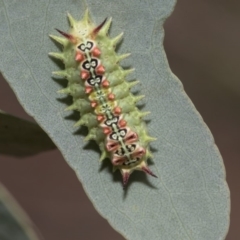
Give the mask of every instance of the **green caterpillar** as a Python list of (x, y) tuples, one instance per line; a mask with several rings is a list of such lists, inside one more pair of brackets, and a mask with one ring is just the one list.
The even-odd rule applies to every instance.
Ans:
[(76, 126), (84, 125), (88, 127), (89, 132), (86, 138), (88, 140), (93, 139), (97, 142), (102, 153), (100, 160), (107, 158), (111, 160), (114, 170), (119, 169), (123, 177), (123, 185), (126, 186), (130, 175), (134, 170), (140, 170), (156, 177), (147, 165), (147, 159), (152, 157), (148, 146), (150, 141), (156, 140), (147, 134), (145, 123), (142, 118), (150, 112), (140, 112), (135, 103), (145, 96), (135, 96), (129, 91), (138, 81), (127, 82), (125, 77), (133, 71), (133, 69), (124, 70), (119, 64), (120, 61), (129, 56), (129, 54), (117, 55), (115, 51), (116, 46), (122, 38), (123, 32), (111, 40), (108, 36), (108, 30), (111, 24), (111, 20), (106, 19), (97, 27), (90, 18), (88, 9), (86, 10), (82, 21), (76, 21), (69, 13), (68, 16), (71, 27), (70, 32), (66, 33), (56, 29), (63, 37), (50, 35), (50, 37), (63, 46), (63, 52), (59, 53), (49, 53), (50, 56), (62, 60), (65, 66), (65, 70), (54, 72), (52, 73), (56, 75), (67, 78), (68, 82), (67, 88), (60, 90), (59, 93), (70, 94), (73, 98), (73, 104), (66, 109), (71, 110), (76, 110), (80, 112), (81, 117)]

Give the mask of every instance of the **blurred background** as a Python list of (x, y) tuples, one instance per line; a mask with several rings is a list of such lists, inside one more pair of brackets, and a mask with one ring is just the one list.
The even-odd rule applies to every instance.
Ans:
[[(239, 189), (240, 177), (240, 58), (240, 1), (230, 0), (213, 0), (209, 1), (203, 0), (178, 0), (175, 10), (165, 23), (165, 36), (164, 45), (171, 70), (183, 83), (185, 90), (211, 131), (224, 160), (227, 175), (227, 179), (231, 192), (231, 201), (232, 205), (230, 230), (226, 239), (231, 240), (240, 239), (239, 223), (240, 219), (240, 193)], [(0, 180), (14, 196), (36, 225), (46, 240), (64, 240), (69, 239), (73, 240), (86, 239), (106, 239), (123, 240), (122, 236), (115, 232), (105, 220), (98, 214), (89, 201), (74, 173), (64, 160), (59, 151), (55, 150), (32, 157), (20, 159), (0, 155)], [(33, 121), (24, 111), (18, 102), (14, 94), (6, 82), (0, 79), (0, 109), (19, 117)]]

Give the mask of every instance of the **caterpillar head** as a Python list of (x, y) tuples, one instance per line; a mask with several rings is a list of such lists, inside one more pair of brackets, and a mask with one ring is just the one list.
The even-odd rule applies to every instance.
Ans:
[(83, 39), (90, 38), (95, 38), (98, 33), (102, 28), (106, 22), (107, 18), (102, 22), (99, 26), (95, 27), (89, 15), (89, 13), (88, 9), (87, 9), (82, 20), (83, 21), (77, 21), (69, 14), (68, 13), (68, 17), (70, 24), (71, 28), (69, 33), (66, 33), (58, 29), (56, 29), (58, 32), (68, 39), (71, 43), (75, 44), (79, 44), (77, 43), (82, 42)]

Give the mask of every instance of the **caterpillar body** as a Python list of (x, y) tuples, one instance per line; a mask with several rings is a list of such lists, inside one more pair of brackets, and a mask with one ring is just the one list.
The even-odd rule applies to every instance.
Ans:
[(71, 95), (73, 99), (73, 104), (66, 109), (69, 110), (76, 110), (80, 112), (81, 119), (75, 125), (77, 126), (84, 125), (88, 127), (89, 132), (86, 138), (88, 140), (93, 139), (97, 142), (102, 153), (100, 159), (102, 160), (107, 158), (111, 160), (114, 170), (119, 169), (123, 178), (123, 185), (126, 186), (130, 175), (134, 170), (140, 170), (155, 177), (157, 176), (148, 168), (147, 161), (151, 156), (149, 148), (149, 142), (155, 140), (147, 134), (145, 123), (142, 118), (150, 112), (140, 112), (135, 103), (145, 96), (134, 96), (129, 90), (139, 81), (126, 81), (125, 77), (133, 71), (133, 69), (123, 69), (119, 64), (120, 61), (129, 56), (129, 54), (117, 55), (115, 51), (116, 46), (122, 38), (123, 33), (112, 39), (108, 38), (108, 31), (111, 24), (111, 19), (105, 19), (100, 25), (95, 26), (89, 15), (89, 11), (86, 9), (82, 21), (77, 21), (68, 13), (68, 17), (71, 28), (68, 34), (56, 29), (63, 37), (50, 35), (51, 38), (63, 46), (63, 52), (59, 53), (49, 53), (50, 56), (62, 60), (65, 66), (64, 70), (53, 72), (53, 74), (66, 78), (68, 81), (68, 86), (58, 92)]

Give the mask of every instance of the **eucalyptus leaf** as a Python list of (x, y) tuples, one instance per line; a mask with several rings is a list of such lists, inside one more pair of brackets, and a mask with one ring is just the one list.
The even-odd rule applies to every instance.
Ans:
[(34, 225), (28, 217), (14, 199), (4, 186), (0, 183), (0, 239), (3, 240), (38, 240), (43, 239), (39, 234), (39, 233)]
[(55, 145), (45, 132), (35, 123), (21, 119), (11, 115), (9, 115), (1, 111), (0, 112), (0, 154), (10, 155), (15, 156), (22, 157), (31, 155), (36, 154), (43, 151), (54, 149)]
[[(49, 135), (58, 147), (69, 164), (76, 172), (90, 199), (101, 215), (108, 220), (111, 225), (127, 239), (136, 240), (146, 239), (181, 240), (191, 239), (198, 240), (215, 240), (224, 239), (228, 230), (230, 206), (229, 199), (229, 191), (225, 178), (225, 172), (222, 159), (217, 148), (214, 143), (213, 137), (184, 91), (181, 82), (171, 73), (162, 44), (164, 35), (163, 24), (168, 15), (172, 12), (175, 4), (175, 0), (153, 0), (149, 1), (135, 0), (111, 1), (107, 0), (71, 1), (24, 0), (20, 1), (6, 0), (0, 0), (0, 51), (1, 55), (0, 68), (2, 73), (13, 89), (24, 108), (39, 124)], [(131, 57), (124, 62), (124, 66), (133, 66), (136, 70), (132, 77), (140, 80), (141, 85), (136, 87), (136, 91), (141, 91), (146, 97), (142, 103), (142, 110), (152, 111), (148, 119), (149, 134), (158, 138), (152, 145), (154, 157), (150, 168), (157, 174), (158, 179), (149, 177), (140, 172), (132, 174), (127, 190), (122, 189), (120, 172), (112, 173), (110, 161), (99, 163), (99, 152), (97, 146), (83, 141), (86, 131), (73, 129), (73, 123), (77, 120), (76, 115), (64, 111), (70, 98), (63, 98), (57, 94), (57, 90), (61, 89), (66, 82), (51, 78), (51, 72), (63, 67), (47, 57), (48, 52), (55, 52), (60, 50), (49, 38), (47, 34), (56, 34), (54, 27), (67, 32), (69, 27), (66, 16), (68, 11), (79, 20), (82, 16), (87, 5), (95, 22), (100, 23), (107, 17), (113, 17), (113, 22), (110, 33), (112, 38), (124, 30), (124, 40), (118, 48), (119, 53), (131, 52)]]

